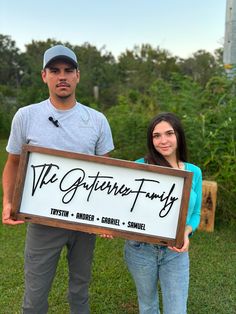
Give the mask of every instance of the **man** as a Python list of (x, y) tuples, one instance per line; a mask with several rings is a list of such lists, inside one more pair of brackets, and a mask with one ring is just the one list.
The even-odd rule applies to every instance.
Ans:
[[(39, 146), (88, 154), (108, 156), (109, 152), (114, 148), (109, 124), (103, 114), (77, 102), (75, 98), (75, 91), (80, 78), (77, 59), (75, 53), (67, 47), (61, 45), (57, 45), (44, 52), (42, 76), (43, 81), (47, 84), (50, 98), (39, 103), (20, 108), (13, 118), (11, 131), (8, 143), (6, 148), (9, 154), (3, 173), (3, 208), (2, 223), (12, 225), (23, 223), (23, 221), (16, 221), (11, 218), (11, 204), (22, 145), (26, 143)], [(69, 273), (69, 288), (68, 297), (71, 313), (89, 314), (88, 290), (91, 274), (92, 259), (95, 242), (95, 235), (81, 232), (46, 226), (32, 223), (28, 225), (25, 252), (25, 291), (23, 305), (23, 313), (38, 314), (48, 313), (48, 296), (62, 248), (66, 245)]]

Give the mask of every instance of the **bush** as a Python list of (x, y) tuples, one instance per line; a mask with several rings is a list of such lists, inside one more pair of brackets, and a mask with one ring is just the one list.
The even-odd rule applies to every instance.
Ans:
[(198, 165), (202, 170), (204, 180), (215, 180), (218, 184), (218, 193), (216, 215), (217, 222), (228, 222), (235, 223), (236, 213), (236, 143), (236, 97), (232, 88), (234, 82), (222, 77), (212, 79), (204, 90), (189, 78), (174, 74), (169, 82), (158, 79), (145, 94), (132, 91), (127, 95), (120, 97), (118, 105), (112, 107), (106, 113), (111, 125), (115, 142), (116, 149), (112, 156), (117, 158), (133, 160), (142, 156), (146, 153), (146, 132), (148, 124), (152, 117), (162, 111), (171, 111), (181, 118), (185, 129), (189, 153), (189, 161)]

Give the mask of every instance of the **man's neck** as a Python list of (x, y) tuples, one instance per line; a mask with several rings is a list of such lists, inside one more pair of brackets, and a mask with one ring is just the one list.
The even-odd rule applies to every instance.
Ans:
[(50, 95), (50, 101), (55, 108), (61, 110), (68, 110), (74, 107), (76, 103), (76, 99), (73, 97), (68, 97), (64, 98), (58, 97), (51, 97)]

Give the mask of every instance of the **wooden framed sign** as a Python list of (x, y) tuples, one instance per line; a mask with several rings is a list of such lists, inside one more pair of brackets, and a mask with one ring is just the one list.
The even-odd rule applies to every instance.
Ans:
[(105, 157), (94, 156), (50, 149), (25, 144), (22, 151), (17, 177), (13, 202), (13, 218), (46, 225), (99, 234), (106, 234), (139, 241), (182, 247), (183, 238), (192, 179), (192, 172), (138, 163)]

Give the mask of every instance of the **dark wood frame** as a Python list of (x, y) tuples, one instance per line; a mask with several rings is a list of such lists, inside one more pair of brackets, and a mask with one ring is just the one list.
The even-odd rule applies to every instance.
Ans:
[[(183, 243), (184, 232), (185, 228), (187, 212), (192, 180), (192, 174), (191, 172), (179, 170), (171, 168), (155, 166), (156, 165), (143, 164), (117, 159), (107, 157), (95, 156), (64, 151), (34, 146), (32, 145), (24, 145), (22, 151), (19, 164), (15, 188), (13, 200), (12, 216), (14, 219), (46, 225), (74, 230), (78, 230), (91, 233), (100, 234), (105, 234), (122, 238), (135, 240), (143, 242), (156, 243), (162, 245), (181, 247)], [(82, 223), (63, 221), (58, 219), (29, 214), (20, 213), (19, 211), (21, 203), (21, 199), (25, 181), (28, 162), (29, 158), (29, 154), (33, 152), (52, 155), (66, 158), (83, 160), (85, 161), (106, 164), (119, 167), (123, 167), (155, 172), (167, 175), (183, 177), (184, 181), (180, 212), (179, 214), (176, 238), (174, 239), (160, 237), (132, 232), (105, 227), (96, 226)]]

